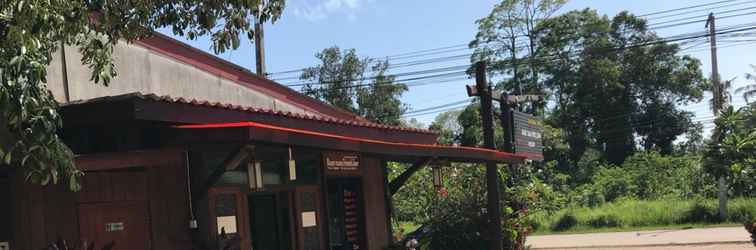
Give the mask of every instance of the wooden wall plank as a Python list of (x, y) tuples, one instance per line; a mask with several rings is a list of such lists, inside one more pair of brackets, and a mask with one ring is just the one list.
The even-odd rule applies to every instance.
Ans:
[(383, 177), (383, 169), (381, 165), (382, 161), (376, 158), (363, 156), (360, 161), (363, 178), (363, 189), (365, 206), (366, 222), (366, 233), (368, 249), (382, 249), (389, 245), (388, 231), (389, 229), (386, 218), (387, 215), (385, 207), (386, 207), (385, 185)]
[(78, 168), (85, 171), (95, 171), (121, 169), (140, 167), (165, 166), (174, 166), (183, 162), (183, 150), (178, 148), (169, 148), (167, 149), (123, 152), (94, 154), (86, 155), (80, 155), (76, 156), (75, 163)]
[(183, 167), (179, 165), (156, 167), (148, 170), (148, 196), (150, 207), (150, 215), (151, 219), (153, 236), (152, 241), (153, 245), (153, 249), (191, 249), (191, 232), (188, 227), (189, 219), (189, 213), (188, 196), (186, 182), (186, 173)]
[(0, 199), (6, 202), (4, 206), (0, 206), (0, 226), (0, 241), (10, 241), (12, 237), (11, 233), (13, 229), (8, 225), (12, 225), (12, 213), (11, 215), (12, 209), (10, 208), (14, 205), (14, 201), (11, 198), (11, 191), (10, 180), (6, 177), (0, 177)]
[[(10, 200), (10, 206), (0, 208), (0, 224), (12, 226), (0, 228), (0, 241), (10, 237), (12, 249), (42, 249), (59, 237), (73, 243), (80, 240), (80, 230), (92, 230), (92, 221), (79, 221), (78, 204), (123, 201), (143, 201), (150, 214), (145, 219), (151, 221), (152, 249), (191, 249), (191, 232), (188, 227), (189, 215), (188, 196), (186, 182), (186, 171), (182, 164), (153, 165), (147, 168), (112, 169), (105, 171), (87, 172), (82, 180), (83, 188), (81, 192), (75, 193), (67, 190), (67, 185), (52, 185), (45, 187), (25, 182), (21, 175), (11, 174), (8, 178), (0, 179), (0, 197)], [(160, 156), (166, 159), (183, 159), (179, 154)], [(161, 160), (157, 163), (176, 162), (173, 160)]]

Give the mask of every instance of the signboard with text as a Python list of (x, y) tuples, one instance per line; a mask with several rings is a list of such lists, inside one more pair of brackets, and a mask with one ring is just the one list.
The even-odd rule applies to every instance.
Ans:
[(361, 175), (360, 170), (360, 164), (359, 155), (351, 153), (337, 152), (328, 152), (324, 154), (324, 164), (326, 171), (327, 175), (344, 176), (357, 176)]
[(543, 160), (543, 142), (542, 144), (543, 123), (542, 119), (523, 112), (514, 111), (513, 113), (514, 141), (515, 153), (525, 155), (530, 159), (535, 160)]

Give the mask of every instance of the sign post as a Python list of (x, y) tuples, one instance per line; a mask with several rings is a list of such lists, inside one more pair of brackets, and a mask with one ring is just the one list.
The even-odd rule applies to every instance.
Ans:
[(526, 155), (528, 159), (539, 160), (543, 160), (543, 145), (542, 141), (543, 125), (543, 120), (540, 118), (523, 112), (513, 111), (512, 114), (512, 119), (514, 139), (514, 150), (513, 152)]

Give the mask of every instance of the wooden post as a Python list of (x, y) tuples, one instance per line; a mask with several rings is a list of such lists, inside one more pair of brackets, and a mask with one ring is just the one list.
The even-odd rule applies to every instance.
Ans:
[(416, 162), (406, 170), (398, 176), (388, 184), (389, 188), (389, 192), (391, 196), (397, 193), (400, 188), (406, 183), (413, 174), (421, 169), (431, 162), (432, 158), (428, 157), (430, 158), (425, 158), (420, 160)]
[(514, 153), (514, 139), (513, 116), (513, 108), (509, 105), (506, 94), (502, 94), (500, 102), (500, 107), (501, 115), (500, 120), (504, 135), (503, 134), (504, 142), (504, 151)]
[(256, 72), (258, 76), (262, 77), (267, 78), (266, 73), (265, 65), (264, 44), (264, 38), (263, 23), (261, 19), (262, 9), (265, 6), (261, 0), (259, 7), (258, 14), (255, 20), (254, 33), (255, 31), (254, 37), (256, 65)]
[[(725, 101), (724, 98), (724, 90), (720, 80), (718, 69), (716, 41), (716, 35), (715, 16), (710, 12), (706, 25), (709, 29), (711, 54), (712, 80), (712, 89), (713, 107), (714, 116), (718, 117), (719, 113), (722, 108)], [(727, 217), (727, 184), (723, 176), (719, 176), (717, 184), (718, 188), (719, 216), (721, 220), (725, 220)], [(712, 140), (716, 142), (719, 140), (720, 135), (716, 132), (714, 132)]]
[[(487, 213), (489, 217), (489, 227), (490, 235), (489, 250), (502, 250), (502, 244), (501, 215), (499, 199), (499, 178), (496, 162), (486, 162), (487, 198)], [(493, 124), (492, 103), (491, 89), (487, 82), (486, 71), (486, 66), (484, 62), (479, 62), (475, 64), (476, 86), (481, 99), (481, 112), (483, 132), (484, 147), (491, 149), (495, 149)]]

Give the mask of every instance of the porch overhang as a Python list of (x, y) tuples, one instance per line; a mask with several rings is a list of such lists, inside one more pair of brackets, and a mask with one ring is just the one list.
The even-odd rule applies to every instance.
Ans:
[(329, 150), (348, 151), (379, 155), (388, 160), (411, 161), (420, 158), (428, 158), (443, 159), (456, 162), (490, 162), (520, 164), (525, 161), (526, 156), (483, 148), (454, 146), (446, 146), (434, 144), (407, 143), (395, 142), (341, 135), (296, 128), (290, 128), (256, 122), (237, 122), (233, 123), (202, 124), (198, 125), (179, 125), (173, 127), (178, 129), (182, 141), (207, 143), (230, 142), (245, 143), (264, 142), (302, 146), (320, 148)]

